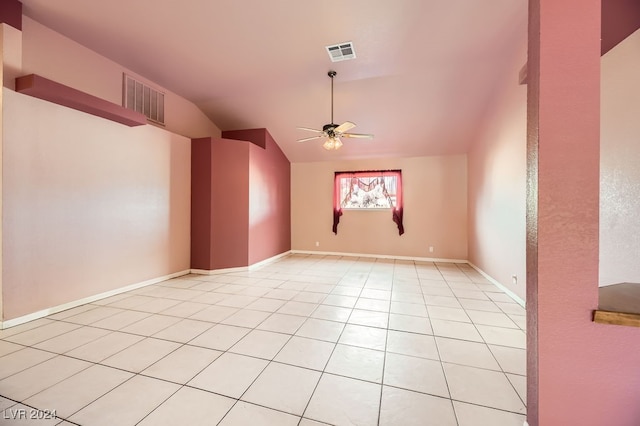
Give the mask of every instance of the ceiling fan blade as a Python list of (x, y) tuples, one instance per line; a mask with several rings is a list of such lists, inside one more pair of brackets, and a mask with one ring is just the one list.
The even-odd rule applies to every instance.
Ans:
[(297, 129), (302, 130), (314, 132), (319, 133), (324, 133), (322, 132), (324, 131), (315, 129), (304, 127), (297, 127)]
[(345, 133), (341, 134), (341, 137), (352, 138), (373, 139), (374, 137), (374, 135), (370, 134), (366, 134), (348, 133)]
[(334, 129), (334, 132), (339, 133), (344, 133), (357, 126), (353, 123), (348, 121), (346, 121)]
[(317, 135), (319, 136), (307, 137), (309, 138), (298, 139), (297, 142), (304, 142), (316, 139), (322, 138), (324, 136), (322, 135)]

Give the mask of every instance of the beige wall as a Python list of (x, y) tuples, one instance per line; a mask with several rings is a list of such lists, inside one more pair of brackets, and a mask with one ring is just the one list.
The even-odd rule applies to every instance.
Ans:
[[(456, 156), (377, 159), (335, 162), (297, 163), (292, 164), (292, 249), (332, 252), (454, 259), (467, 260), (467, 171), (466, 156)], [(390, 211), (345, 211), (341, 219), (337, 235), (332, 234), (332, 204), (334, 171), (373, 170), (377, 169), (402, 169), (403, 179), (404, 213), (405, 234), (400, 237)], [(435, 247), (432, 254), (428, 250), (429, 245)], [(316, 247), (316, 240), (320, 245)]]
[(3, 94), (3, 242), (3, 281), (2, 296), (5, 320), (16, 318), (36, 311), (183, 270), (189, 269), (190, 195), (190, 140), (153, 126), (129, 127), (4, 89)]
[[(526, 281), (526, 144), (527, 85), (518, 85), (516, 67), (510, 75), (503, 93), (497, 93), (497, 107), (488, 118), (485, 130), (471, 146), (468, 156), (469, 170), (469, 261), (524, 300), (525, 297)], [(517, 275), (517, 284), (513, 284), (512, 275)]]
[(640, 282), (640, 105), (640, 29), (601, 58), (601, 167), (600, 220), (600, 285), (605, 285), (623, 282)]
[(75, 42), (29, 18), (23, 16), (23, 43), (22, 70), (24, 75), (34, 73), (117, 104), (122, 105), (122, 87), (123, 71), (158, 89), (165, 92), (165, 129), (190, 138), (209, 137), (220, 137), (220, 131), (195, 104), (171, 92)]

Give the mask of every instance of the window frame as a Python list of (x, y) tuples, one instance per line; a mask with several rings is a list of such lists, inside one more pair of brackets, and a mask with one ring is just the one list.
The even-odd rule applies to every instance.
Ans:
[[(336, 235), (339, 222), (344, 210), (364, 211), (378, 211), (391, 210), (393, 221), (397, 224), (400, 236), (404, 233), (403, 218), (402, 175), (402, 170), (366, 170), (362, 171), (338, 171), (334, 172), (333, 214), (333, 231)], [(347, 178), (352, 179), (358, 177), (384, 177), (387, 176), (396, 176), (396, 185), (395, 204), (390, 207), (374, 208), (342, 208), (342, 179)]]

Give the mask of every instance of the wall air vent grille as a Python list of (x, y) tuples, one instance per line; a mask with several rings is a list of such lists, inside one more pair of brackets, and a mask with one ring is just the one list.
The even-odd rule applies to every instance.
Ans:
[(123, 107), (145, 114), (148, 120), (154, 123), (163, 125), (165, 124), (164, 107), (164, 93), (152, 88), (145, 84), (138, 81), (124, 73), (123, 84)]
[(352, 42), (344, 42), (346, 43), (335, 44), (337, 45), (326, 46), (326, 49), (332, 62), (337, 62), (356, 58), (355, 50)]

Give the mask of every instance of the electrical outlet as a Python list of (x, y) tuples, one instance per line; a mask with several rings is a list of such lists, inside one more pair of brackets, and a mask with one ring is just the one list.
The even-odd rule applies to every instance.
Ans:
[(434, 252), (434, 248), (433, 246), (429, 246), (429, 252), (432, 253)]
[(512, 283), (513, 285), (517, 285), (518, 278), (516, 274), (512, 275)]
[(319, 241), (316, 241), (315, 244), (316, 247), (319, 247), (320, 244)]

